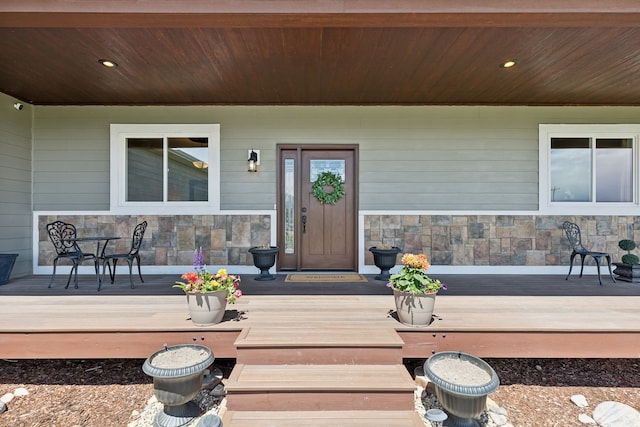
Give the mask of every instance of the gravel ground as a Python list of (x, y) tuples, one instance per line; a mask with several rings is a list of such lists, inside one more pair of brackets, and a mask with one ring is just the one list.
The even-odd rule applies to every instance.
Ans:
[[(152, 380), (141, 369), (144, 360), (119, 359), (115, 360), (26, 360), (14, 361), (0, 360), (0, 396), (13, 392), (20, 387), (26, 388), (29, 395), (16, 397), (8, 405), (8, 410), (0, 415), (0, 426), (24, 427), (96, 427), (125, 426), (137, 420), (153, 394)], [(603, 401), (618, 401), (640, 410), (640, 359), (485, 359), (498, 374), (502, 385), (489, 397), (507, 410), (509, 422), (515, 426), (584, 426), (577, 420), (580, 413), (591, 414), (596, 405)], [(569, 400), (574, 393), (586, 396), (589, 407), (581, 409)], [(215, 364), (227, 378), (232, 366), (232, 361), (216, 360)], [(422, 366), (423, 360), (409, 360), (406, 364), (411, 373), (418, 366)]]

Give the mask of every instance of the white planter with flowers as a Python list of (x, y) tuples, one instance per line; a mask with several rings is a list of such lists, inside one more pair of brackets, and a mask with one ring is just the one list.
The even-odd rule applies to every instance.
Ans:
[(240, 276), (228, 274), (225, 269), (219, 269), (217, 273), (213, 274), (208, 271), (203, 262), (202, 248), (194, 252), (194, 267), (196, 271), (186, 273), (181, 276), (183, 282), (177, 282), (172, 286), (181, 289), (186, 293), (190, 318), (195, 326), (207, 326), (219, 323), (223, 319), (226, 309), (226, 305), (235, 303), (243, 294), (239, 288), (240, 282)]
[(426, 275), (426, 271), (430, 266), (425, 254), (404, 254), (401, 261), (403, 265), (399, 273), (391, 275), (389, 285), (393, 290), (398, 320), (405, 325), (414, 326), (428, 326), (432, 320), (436, 295), (440, 289), (447, 289), (445, 284)]

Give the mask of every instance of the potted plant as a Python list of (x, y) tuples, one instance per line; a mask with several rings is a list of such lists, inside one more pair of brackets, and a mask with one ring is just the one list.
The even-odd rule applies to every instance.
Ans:
[(275, 264), (276, 258), (279, 248), (275, 246), (263, 245), (265, 246), (258, 246), (250, 248), (249, 251), (252, 255), (254, 264), (256, 268), (260, 269), (261, 273), (253, 280), (262, 281), (274, 280), (276, 278), (268, 272)]
[(227, 303), (232, 304), (243, 295), (239, 288), (240, 282), (240, 276), (228, 274), (225, 269), (220, 269), (214, 274), (209, 272), (203, 262), (202, 248), (194, 252), (194, 259), (193, 263), (195, 271), (186, 273), (181, 276), (183, 282), (176, 282), (173, 287), (182, 289), (186, 293), (189, 310), (192, 322), (198, 326), (206, 326), (219, 323), (224, 315)]
[(431, 321), (436, 295), (440, 289), (447, 289), (446, 285), (440, 281), (429, 277), (426, 272), (430, 265), (425, 254), (415, 254), (405, 253), (401, 259), (402, 265), (401, 272), (391, 275), (388, 285), (393, 291), (398, 318), (401, 323), (413, 326), (428, 326)]
[(395, 266), (397, 255), (401, 250), (397, 247), (393, 247), (389, 245), (382, 244), (376, 246), (370, 247), (369, 251), (373, 254), (375, 266), (380, 269), (380, 274), (374, 278), (377, 280), (389, 281), (390, 276), (389, 270)]
[(640, 282), (640, 258), (636, 255), (631, 253), (636, 247), (635, 241), (628, 239), (623, 239), (618, 242), (619, 248), (626, 251), (626, 254), (621, 257), (621, 263), (612, 263), (617, 267), (614, 271), (617, 279), (630, 282)]

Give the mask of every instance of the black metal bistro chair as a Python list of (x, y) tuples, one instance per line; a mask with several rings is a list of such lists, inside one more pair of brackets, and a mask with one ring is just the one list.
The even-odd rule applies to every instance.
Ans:
[[(147, 221), (143, 221), (142, 223), (136, 225), (132, 236), (131, 249), (126, 253), (113, 254), (105, 255), (103, 259), (103, 275), (104, 277), (105, 268), (109, 268), (111, 283), (114, 283), (116, 268), (118, 260), (123, 259), (128, 263), (129, 269), (129, 277), (132, 290), (134, 287), (132, 275), (133, 260), (137, 261), (138, 272), (141, 282), (144, 282), (141, 273), (139, 252), (147, 226)], [(110, 261), (113, 265), (113, 269), (112, 271)]]
[(599, 282), (602, 286), (602, 282), (600, 272), (600, 267), (602, 258), (606, 259), (611, 279), (612, 279), (615, 284), (615, 279), (612, 272), (611, 263), (611, 257), (610, 253), (590, 251), (584, 247), (581, 241), (581, 233), (578, 225), (568, 221), (563, 222), (563, 228), (573, 252), (570, 254), (570, 268), (565, 280), (568, 280), (572, 270), (574, 258), (579, 255), (581, 259), (581, 266), (580, 277), (582, 277), (585, 258), (588, 256), (592, 256), (596, 264)]
[(95, 254), (83, 252), (80, 247), (74, 239), (77, 237), (76, 232), (76, 227), (72, 224), (61, 221), (56, 221), (45, 226), (50, 239), (56, 251), (57, 255), (53, 262), (53, 272), (48, 287), (50, 288), (53, 283), (56, 272), (57, 264), (60, 259), (69, 259), (72, 263), (72, 267), (66, 284), (65, 289), (69, 286), (72, 274), (74, 276), (74, 282), (75, 288), (78, 288), (77, 274), (78, 266), (86, 260), (93, 260), (97, 275), (99, 270), (99, 265), (98, 260)]

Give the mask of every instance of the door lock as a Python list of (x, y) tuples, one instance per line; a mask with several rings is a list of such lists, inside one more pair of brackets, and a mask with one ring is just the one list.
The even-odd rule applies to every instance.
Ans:
[(302, 232), (305, 233), (306, 233), (306, 229), (307, 217), (306, 215), (302, 215)]

